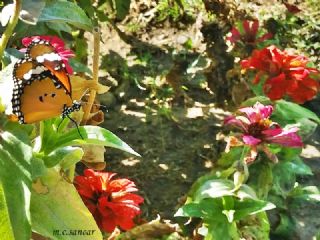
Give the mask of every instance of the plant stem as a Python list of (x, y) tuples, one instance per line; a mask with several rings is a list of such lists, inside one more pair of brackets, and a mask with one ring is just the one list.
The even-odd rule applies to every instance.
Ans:
[[(94, 42), (93, 63), (93, 77), (92, 81), (93, 81), (97, 84), (98, 84), (98, 80), (99, 62), (100, 42), (100, 29), (97, 27), (93, 30)], [(84, 125), (87, 123), (91, 110), (93, 104), (96, 96), (96, 90), (94, 89), (90, 89), (88, 102), (83, 116), (81, 124)]]
[(12, 16), (11, 16), (6, 28), (0, 40), (0, 58), (2, 61), (4, 51), (6, 47), (10, 37), (11, 37), (14, 29), (16, 25), (17, 24), (21, 9), (22, 1), (20, 0), (14, 0), (14, 11)]

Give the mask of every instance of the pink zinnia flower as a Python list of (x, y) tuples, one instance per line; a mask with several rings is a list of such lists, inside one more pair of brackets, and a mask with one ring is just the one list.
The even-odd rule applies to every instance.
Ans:
[(248, 45), (252, 45), (254, 46), (257, 44), (273, 37), (273, 33), (268, 33), (264, 34), (260, 37), (258, 37), (259, 21), (257, 20), (251, 21), (245, 20), (242, 22), (243, 30), (239, 30), (235, 27), (232, 28), (231, 32), (231, 36), (226, 38), (232, 43), (241, 42)]
[(131, 193), (138, 190), (135, 185), (135, 183), (127, 179), (111, 179), (117, 174), (108, 172), (96, 172), (91, 169), (86, 169), (84, 172), (84, 176), (75, 176), (75, 185), (82, 199), (94, 217), (100, 229), (110, 233), (118, 226), (124, 230), (128, 230), (135, 226), (133, 219), (141, 213), (139, 206), (144, 200), (141, 196)]
[(258, 71), (252, 83), (256, 84), (260, 82), (261, 76), (266, 75), (267, 77), (263, 87), (265, 94), (272, 100), (278, 100), (287, 95), (296, 103), (303, 103), (308, 100), (311, 100), (318, 92), (320, 86), (316, 78), (319, 78), (319, 71), (314, 68), (306, 67), (309, 61), (305, 56), (289, 54), (286, 52), (281, 50), (274, 46), (270, 46), (260, 50), (254, 50), (251, 57), (242, 61), (241, 64), (243, 69), (254, 69)]
[(31, 42), (36, 39), (48, 41), (54, 48), (56, 52), (61, 58), (61, 59), (65, 65), (66, 69), (69, 74), (71, 74), (73, 73), (73, 69), (71, 67), (69, 63), (69, 58), (74, 57), (74, 53), (69, 49), (65, 49), (65, 45), (62, 39), (59, 38), (55, 36), (34, 36), (30, 37), (26, 37), (22, 39), (22, 44), (26, 47), (28, 47)]
[(242, 114), (239, 116), (230, 116), (225, 119), (224, 124), (233, 126), (237, 128), (242, 132), (240, 136), (243, 143), (250, 146), (251, 150), (250, 157), (247, 162), (253, 161), (257, 155), (257, 150), (259, 146), (272, 160), (276, 161), (276, 157), (270, 152), (266, 145), (267, 144), (276, 144), (287, 147), (302, 147), (303, 145), (301, 139), (297, 134), (298, 128), (293, 128), (286, 130), (282, 129), (279, 124), (276, 123), (269, 119), (274, 108), (270, 105), (265, 106), (258, 102), (252, 107), (247, 107), (239, 109)]

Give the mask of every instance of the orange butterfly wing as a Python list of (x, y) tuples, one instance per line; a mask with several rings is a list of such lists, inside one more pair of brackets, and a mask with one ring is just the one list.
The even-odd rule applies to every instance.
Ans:
[(71, 97), (67, 94), (63, 88), (57, 88), (51, 78), (48, 77), (40, 80), (34, 80), (30, 85), (26, 85), (20, 99), (20, 110), (24, 116), (24, 123), (32, 123), (61, 115), (65, 107), (71, 107), (73, 103)]
[[(70, 95), (71, 95), (71, 84), (69, 76), (67, 72), (63, 63), (61, 63), (61, 60), (52, 60), (48, 57), (49, 58), (45, 58), (43, 62), (41, 62), (44, 66), (48, 68), (57, 78), (61, 83)], [(55, 54), (60, 58), (56, 52), (55, 51), (53, 46), (51, 46), (49, 42), (45, 41), (42, 41), (38, 42), (33, 42), (28, 46), (27, 55), (32, 58), (32, 59), (37, 60), (37, 58), (45, 55), (46, 54)]]

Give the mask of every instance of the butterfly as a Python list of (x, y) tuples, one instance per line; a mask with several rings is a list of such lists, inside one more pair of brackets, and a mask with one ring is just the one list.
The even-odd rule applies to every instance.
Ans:
[(13, 77), (14, 85), (12, 97), (12, 112), (18, 119), (20, 123), (25, 123), (29, 124), (61, 115), (62, 118), (69, 117), (69, 114), (80, 109), (80, 103), (72, 100), (71, 95), (72, 90), (69, 76), (61, 59), (50, 42), (38, 39), (34, 39), (29, 45), (25, 54), (25, 58), (21, 59), (14, 64)]

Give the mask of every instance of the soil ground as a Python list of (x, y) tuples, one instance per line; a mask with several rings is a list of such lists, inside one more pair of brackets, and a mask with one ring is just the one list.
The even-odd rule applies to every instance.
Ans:
[[(145, 89), (139, 85), (148, 79), (167, 75), (176, 65), (177, 60), (189, 66), (205, 50), (199, 31), (201, 24), (201, 19), (186, 29), (179, 29), (164, 25), (160, 27), (134, 32), (126, 42), (119, 37), (119, 33), (107, 26), (102, 26), (102, 38), (104, 42), (102, 48), (101, 81), (112, 86), (110, 93), (100, 98), (101, 103), (106, 105), (108, 110), (105, 114), (105, 121), (102, 126), (113, 132), (140, 154), (141, 158), (135, 157), (120, 151), (108, 148), (105, 157), (108, 171), (116, 172), (120, 176), (129, 178), (135, 181), (145, 200), (143, 208), (143, 218), (149, 221), (160, 215), (162, 219), (172, 219), (175, 212), (182, 203), (185, 196), (194, 181), (201, 176), (209, 172), (225, 146), (222, 132), (222, 120), (229, 110), (216, 107), (214, 93), (204, 87), (199, 87), (199, 83), (204, 77), (204, 73), (199, 71), (185, 84), (189, 87), (184, 97), (169, 100), (169, 113), (165, 114), (159, 110), (158, 102), (151, 97), (152, 89)], [(296, 239), (307, 240), (315, 236), (319, 228), (320, 206), (310, 203), (302, 205), (293, 215), (299, 219), (297, 226), (298, 234)], [(306, 184), (319, 186), (320, 174), (319, 131), (317, 131), (304, 152), (305, 161), (314, 171), (314, 176), (301, 179)], [(184, 53), (182, 45), (189, 37), (197, 48), (193, 53)], [(186, 71), (177, 72), (187, 78)], [(176, 48), (177, 54), (170, 52), (171, 48)], [(140, 64), (147, 58), (146, 65)]]

